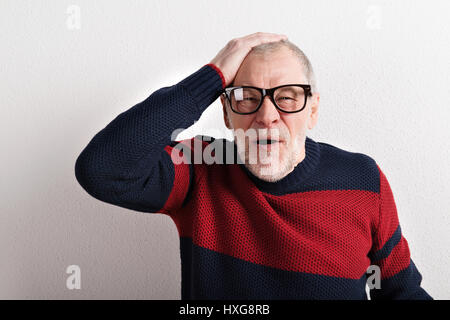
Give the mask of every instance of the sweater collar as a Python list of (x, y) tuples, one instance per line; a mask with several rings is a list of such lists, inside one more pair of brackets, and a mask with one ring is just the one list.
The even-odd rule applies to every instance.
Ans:
[(320, 160), (320, 147), (318, 143), (309, 137), (306, 137), (305, 142), (305, 158), (299, 163), (296, 166), (287, 176), (275, 182), (269, 182), (262, 180), (249, 171), (243, 163), (239, 163), (239, 165), (242, 169), (261, 191), (263, 191), (275, 194), (281, 194), (287, 192), (300, 183), (302, 183), (308, 178), (318, 165)]

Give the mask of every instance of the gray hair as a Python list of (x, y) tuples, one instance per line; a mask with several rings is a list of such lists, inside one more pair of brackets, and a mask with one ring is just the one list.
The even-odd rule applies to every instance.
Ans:
[(311, 89), (313, 93), (317, 92), (317, 86), (315, 77), (313, 69), (311, 64), (309, 60), (302, 50), (300, 49), (294, 44), (288, 40), (280, 40), (280, 41), (265, 43), (259, 45), (252, 48), (250, 52), (251, 53), (264, 55), (272, 53), (278, 51), (280, 48), (285, 47), (291, 50), (292, 53), (299, 58), (300, 62), (304, 69), (305, 75), (308, 82), (311, 86)]

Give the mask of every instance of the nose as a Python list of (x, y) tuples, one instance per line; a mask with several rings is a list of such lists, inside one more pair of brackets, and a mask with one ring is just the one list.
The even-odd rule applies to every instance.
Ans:
[(274, 104), (272, 102), (269, 96), (265, 96), (263, 100), (263, 102), (260, 108), (256, 113), (256, 117), (255, 120), (258, 124), (260, 126), (264, 128), (270, 128), (277, 125), (280, 119), (280, 115)]

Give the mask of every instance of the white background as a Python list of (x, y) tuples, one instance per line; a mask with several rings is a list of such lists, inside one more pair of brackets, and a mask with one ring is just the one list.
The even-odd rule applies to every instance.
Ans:
[[(449, 168), (450, 113), (449, 74), (450, 40), (449, 1), (376, 1), (261, 1), (60, 1), (14, 1), (0, 0), (0, 139), (1, 143), (0, 216), (0, 298), (48, 299), (110, 298), (125, 299), (179, 299), (181, 282), (178, 234), (174, 222), (166, 215), (141, 213), (106, 204), (92, 198), (78, 185), (74, 175), (74, 161), (93, 136), (116, 116), (144, 99), (157, 89), (176, 83), (208, 63), (230, 39), (259, 31), (285, 34), (307, 54), (315, 68), (321, 99), (318, 125), (308, 134), (314, 139), (351, 151), (364, 153), (374, 158), (386, 174), (394, 194), (403, 233), (410, 246), (412, 257), (423, 277), (423, 287), (436, 299), (450, 299), (450, 221)], [(219, 98), (183, 136), (208, 133), (208, 128), (224, 128)], [(74, 264), (81, 267), (81, 290), (66, 289), (66, 267)], [(80, 9), (79, 29), (74, 27), (70, 4)]]

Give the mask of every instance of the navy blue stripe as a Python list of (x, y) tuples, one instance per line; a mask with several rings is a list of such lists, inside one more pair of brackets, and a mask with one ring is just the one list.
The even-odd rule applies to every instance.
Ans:
[[(380, 191), (379, 187), (380, 183), (380, 174), (376, 162), (369, 156), (359, 153), (349, 152), (321, 142), (317, 142), (306, 136), (305, 146), (307, 154), (309, 154), (308, 160), (296, 167), (296, 171), (291, 173), (292, 176), (287, 181), (279, 181), (275, 184), (261, 180), (252, 175), (244, 165), (239, 165), (254, 184), (262, 191), (275, 195), (283, 195), (302, 192), (313, 191), (352, 190), (357, 190), (370, 191), (378, 194)], [(229, 163), (226, 159), (234, 159), (233, 163), (238, 163), (237, 151), (236, 144), (232, 141), (223, 138), (217, 139), (204, 135), (197, 135), (195, 138), (211, 143), (218, 139), (217, 144), (223, 146), (223, 158), (222, 163)], [(234, 156), (226, 156), (230, 153)]]
[(398, 244), (402, 237), (400, 225), (398, 225), (397, 229), (391, 237), (379, 251), (373, 252), (371, 251), (368, 255), (368, 256), (372, 262), (380, 260), (388, 257), (392, 251), (394, 247)]
[(351, 152), (323, 142), (317, 142), (320, 146), (320, 161), (318, 171), (320, 174), (315, 175), (300, 185), (297, 192), (309, 191), (352, 190), (359, 190), (370, 191), (376, 193), (380, 192), (380, 185), (379, 170), (374, 159), (367, 155), (361, 153)]
[(434, 300), (423, 288), (420, 287), (422, 277), (411, 258), (408, 268), (389, 278), (381, 280), (380, 289), (371, 289), (370, 294), (371, 300)]
[(365, 273), (361, 279), (349, 279), (282, 270), (252, 263), (198, 246), (193, 243), (191, 238), (185, 237), (180, 237), (180, 246), (182, 266), (182, 300), (201, 299), (236, 299), (240, 300), (253, 299), (275, 300), (282, 299), (329, 300), (367, 300), (365, 288), (367, 278)]

